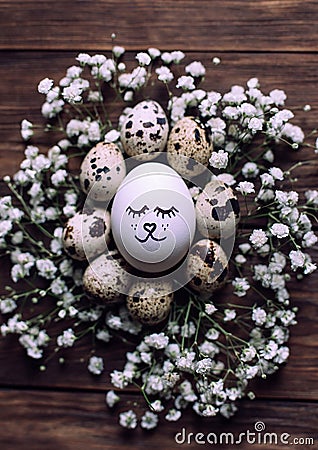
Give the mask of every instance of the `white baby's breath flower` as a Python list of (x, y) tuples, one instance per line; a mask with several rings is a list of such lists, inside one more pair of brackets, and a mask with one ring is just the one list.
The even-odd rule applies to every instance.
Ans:
[(280, 168), (276, 167), (273, 167), (269, 169), (269, 173), (275, 180), (279, 180), (279, 181), (283, 180), (284, 176), (284, 174), (282, 170)]
[(108, 143), (113, 143), (118, 141), (120, 137), (120, 133), (117, 130), (113, 129), (106, 133), (104, 137), (104, 141)]
[(270, 230), (273, 236), (275, 236), (280, 239), (287, 237), (289, 234), (289, 228), (287, 225), (280, 223), (276, 223), (271, 226)]
[(158, 76), (158, 80), (164, 82), (164, 83), (168, 83), (173, 80), (174, 76), (173, 74), (168, 67), (164, 66), (157, 68), (155, 71)]
[(232, 280), (232, 285), (234, 288), (234, 294), (240, 297), (245, 296), (247, 292), (250, 288), (250, 285), (247, 279), (245, 278), (244, 278), (237, 277)]
[(195, 89), (195, 86), (193, 77), (189, 76), (182, 76), (178, 78), (176, 87), (179, 88), (181, 88), (186, 91), (190, 91)]
[(255, 192), (255, 188), (253, 183), (251, 182), (243, 181), (237, 184), (239, 185), (236, 188), (236, 190), (240, 192), (243, 195), (247, 195)]
[(217, 311), (217, 309), (213, 303), (206, 303), (205, 306), (205, 311), (208, 315), (212, 315), (213, 313)]
[(261, 229), (254, 229), (249, 239), (255, 249), (260, 248), (268, 241), (268, 238), (265, 232)]
[(115, 57), (118, 58), (124, 54), (125, 52), (125, 48), (121, 46), (120, 46), (117, 45), (112, 48), (112, 51)]
[(221, 63), (221, 59), (220, 58), (215, 56), (215, 57), (212, 58), (212, 63), (215, 65), (219, 65)]
[(161, 53), (161, 51), (159, 49), (151, 47), (152, 48), (148, 48), (148, 50), (147, 50), (149, 54), (152, 59), (156, 59), (156, 58), (160, 57)]
[(136, 55), (136, 58), (141, 66), (148, 66), (151, 62), (151, 58), (148, 54), (144, 52), (141, 52)]
[(103, 372), (104, 368), (103, 358), (95, 356), (92, 356), (89, 360), (88, 369), (91, 373), (95, 375), (99, 375)]
[(171, 54), (172, 61), (176, 64), (178, 64), (185, 58), (185, 54), (181, 51), (179, 50), (175, 50), (177, 51), (172, 51)]
[(193, 62), (186, 66), (184, 71), (193, 77), (202, 77), (205, 75), (206, 71), (205, 67), (203, 65), (200, 61), (193, 61)]
[(287, 97), (284, 91), (279, 89), (273, 89), (269, 94), (269, 95), (273, 101), (276, 106), (283, 106)]
[(301, 268), (304, 266), (306, 259), (306, 257), (304, 253), (299, 250), (294, 250), (289, 253), (289, 254), (292, 270), (298, 270), (296, 269)]
[(48, 78), (45, 78), (41, 80), (38, 85), (38, 92), (42, 94), (46, 94), (50, 91), (53, 86), (53, 80)]
[(210, 165), (215, 168), (219, 169), (223, 169), (227, 167), (228, 161), (228, 153), (223, 150), (219, 150), (218, 152), (214, 151), (213, 151), (211, 156), (209, 160)]
[(135, 429), (137, 426), (137, 417), (135, 413), (131, 410), (128, 411), (124, 412), (123, 412), (119, 414), (119, 424), (123, 427), (129, 429)]
[(173, 408), (169, 410), (165, 417), (166, 420), (169, 421), (173, 422), (177, 421), (181, 418), (182, 414), (181, 411), (174, 408)]
[(120, 397), (112, 390), (111, 390), (107, 392), (105, 400), (106, 400), (106, 404), (111, 408), (120, 400)]

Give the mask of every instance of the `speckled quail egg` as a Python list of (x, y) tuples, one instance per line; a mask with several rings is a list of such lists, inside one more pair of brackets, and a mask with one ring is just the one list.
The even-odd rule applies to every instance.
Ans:
[(219, 288), (225, 283), (228, 271), (228, 260), (224, 251), (220, 245), (213, 241), (208, 239), (203, 239), (195, 243), (190, 250), (188, 258), (186, 270), (188, 275), (191, 279), (188, 284), (190, 288), (204, 296), (210, 294), (214, 291)]
[(85, 157), (81, 165), (80, 178), (79, 176), (81, 188), (85, 194), (89, 194), (90, 199), (96, 201), (109, 201), (113, 196), (126, 174), (126, 168), (123, 156), (121, 150), (113, 143), (98, 143), (95, 147), (91, 149)]
[(240, 210), (239, 203), (232, 189), (222, 182), (218, 180), (211, 180), (204, 188), (202, 192), (198, 195), (196, 203), (196, 213), (198, 230), (204, 237), (212, 239), (222, 238), (226, 239), (235, 234), (236, 227), (240, 219)]
[(83, 277), (83, 287), (85, 292), (89, 297), (109, 305), (115, 304), (124, 300), (123, 292), (126, 292), (129, 287), (130, 279), (126, 263), (117, 253), (116, 255), (102, 254), (92, 261), (85, 271)]
[(132, 317), (146, 325), (157, 325), (168, 317), (173, 299), (172, 284), (166, 281), (164, 282), (157, 280), (150, 280), (140, 280), (133, 284), (130, 289), (126, 301), (127, 307)]
[(208, 141), (206, 130), (204, 126), (200, 121), (193, 117), (184, 117), (175, 124), (170, 133), (167, 144), (167, 156), (169, 164), (184, 177), (188, 177), (190, 178), (198, 175), (203, 172), (205, 166), (207, 166), (213, 149), (212, 143)]
[(157, 156), (157, 152), (162, 152), (165, 148), (169, 130), (168, 121), (165, 113), (161, 106), (156, 102), (152, 100), (146, 100), (137, 104), (128, 115), (121, 128), (121, 141), (124, 149), (128, 156), (139, 156), (139, 159), (143, 159), (142, 156), (143, 154), (147, 160), (155, 158)]
[(77, 212), (74, 216), (69, 219), (64, 228), (62, 238), (63, 245), (67, 254), (74, 259), (79, 260), (91, 259), (104, 252), (110, 239), (110, 213), (102, 208), (95, 208), (85, 207), (82, 212)]

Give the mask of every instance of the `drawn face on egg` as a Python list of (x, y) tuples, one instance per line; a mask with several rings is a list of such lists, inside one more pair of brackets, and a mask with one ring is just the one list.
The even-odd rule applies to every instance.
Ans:
[(182, 178), (172, 169), (164, 164), (156, 163), (145, 163), (132, 170), (127, 176), (120, 187), (114, 199), (111, 214), (113, 236), (118, 249), (125, 259), (134, 267), (140, 270), (153, 273), (165, 271), (177, 265), (188, 252), (195, 232), (195, 211), (192, 199)]

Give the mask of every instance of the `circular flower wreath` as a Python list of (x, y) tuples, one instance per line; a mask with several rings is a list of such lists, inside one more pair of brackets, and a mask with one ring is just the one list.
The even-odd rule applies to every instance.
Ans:
[[(91, 332), (98, 340), (108, 343), (113, 336), (135, 343), (135, 350), (127, 352), (125, 365), (109, 375), (114, 388), (105, 395), (108, 406), (113, 407), (119, 400), (118, 392), (131, 384), (138, 387), (146, 400), (147, 408), (140, 420), (141, 427), (149, 429), (156, 426), (161, 415), (170, 422), (178, 420), (188, 405), (200, 416), (213, 416), (219, 413), (227, 418), (235, 413), (237, 400), (244, 396), (255, 397), (248, 389), (250, 379), (274, 373), (288, 358), (289, 327), (296, 323), (296, 308), (291, 305), (287, 283), (295, 276), (300, 279), (317, 269), (306, 250), (317, 242), (311, 221), (318, 206), (318, 191), (309, 189), (301, 200), (294, 188), (293, 170), (303, 163), (298, 163), (284, 170), (275, 161), (277, 147), (286, 146), (292, 151), (307, 145), (302, 129), (289, 122), (295, 115), (284, 107), (286, 96), (283, 90), (274, 89), (267, 95), (261, 91), (258, 79), (250, 78), (245, 87), (236, 85), (224, 94), (199, 88), (207, 70), (200, 61), (194, 61), (185, 66), (183, 74), (180, 63), (185, 56), (181, 51), (164, 52), (151, 48), (136, 55), (137, 64), (130, 72), (123, 61), (124, 48), (114, 45), (111, 56), (80, 54), (57, 85), (48, 77), (39, 83), (38, 91), (46, 97), (41, 111), (46, 121), (45, 131), (56, 131), (59, 141), (44, 154), (35, 145), (27, 145), (24, 159), (16, 175), (3, 177), (11, 193), (0, 199), (0, 244), (3, 254), (10, 256), (12, 286), (6, 286), (6, 295), (1, 298), (2, 335), (17, 334), (20, 343), (31, 358), (42, 360), (40, 367), (44, 371), (48, 358), (45, 349), (51, 341), (55, 342), (55, 355), (63, 355), (63, 348), (73, 346), (82, 337)], [(237, 192), (241, 205), (242, 217), (230, 263), (230, 276), (224, 290), (213, 294), (205, 301), (185, 287), (181, 288), (172, 308), (169, 318), (158, 330), (145, 327), (131, 318), (125, 306), (116, 306), (110, 309), (87, 298), (81, 287), (84, 265), (69, 258), (63, 250), (62, 232), (65, 222), (83, 207), (83, 198), (76, 173), (70, 170), (69, 162), (83, 157), (98, 142), (113, 142), (120, 146), (120, 128), (131, 104), (148, 96), (148, 89), (166, 111), (170, 127), (186, 115), (196, 116), (205, 126), (215, 147), (208, 164), (213, 169), (215, 178), (224, 182)], [(104, 371), (104, 362), (93, 345), (88, 358), (88, 370), (97, 376)], [(139, 419), (133, 410), (120, 410), (119, 421), (123, 427), (136, 428)], [(36, 126), (23, 119), (20, 133), (26, 142), (36, 136)], [(57, 321), (64, 330), (57, 336), (50, 333), (50, 328)], [(114, 126), (111, 119), (119, 103), (123, 106)], [(194, 186), (191, 190), (194, 201), (199, 192)], [(256, 218), (259, 228), (248, 227)], [(213, 58), (213, 64), (220, 64), (219, 58)]]

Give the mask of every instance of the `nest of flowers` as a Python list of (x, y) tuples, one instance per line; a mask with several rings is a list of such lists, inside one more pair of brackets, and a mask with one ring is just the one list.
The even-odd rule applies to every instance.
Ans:
[[(304, 279), (317, 268), (306, 250), (318, 241), (311, 227), (318, 204), (318, 191), (308, 190), (300, 197), (293, 171), (304, 163), (286, 163), (286, 154), (301, 154), (301, 147), (310, 145), (301, 128), (291, 122), (295, 114), (285, 107), (286, 93), (278, 88), (263, 94), (258, 78), (250, 78), (244, 86), (233, 85), (226, 93), (203, 89), (207, 70), (199, 60), (182, 65), (185, 56), (181, 51), (163, 52), (153, 48), (138, 53), (128, 69), (125, 63), (125, 50), (116, 44), (109, 56), (79, 54), (74, 65), (68, 68), (64, 77), (56, 83), (48, 78), (39, 82), (38, 91), (46, 97), (42, 107), (45, 124), (44, 129), (51, 132), (56, 142), (42, 152), (36, 145), (37, 134), (44, 130), (25, 119), (21, 125), (22, 138), (27, 141), (24, 158), (16, 175), (3, 177), (9, 192), (0, 199), (0, 242), (2, 254), (10, 260), (11, 283), (1, 298), (2, 336), (15, 334), (29, 357), (40, 361), (39, 367), (44, 370), (51, 356), (47, 349), (54, 347), (53, 354), (63, 363), (65, 349), (75, 346), (80, 339), (89, 334), (94, 336), (87, 360), (88, 371), (98, 376), (104, 372), (103, 347), (94, 348), (97, 340), (107, 347), (121, 339), (127, 362), (109, 375), (114, 388), (106, 394), (106, 402), (111, 409), (120, 399), (120, 391), (131, 385), (138, 387), (145, 399), (145, 412), (141, 418), (132, 410), (120, 408), (119, 421), (123, 427), (134, 428), (139, 424), (146, 429), (155, 428), (160, 418), (175, 422), (189, 406), (199, 415), (206, 417), (218, 414), (229, 417), (235, 414), (237, 401), (245, 396), (254, 397), (249, 387), (250, 380), (272, 374), (288, 360), (290, 327), (296, 323), (296, 311), (288, 285), (293, 278)], [(72, 258), (65, 247), (64, 225), (83, 209), (86, 197), (80, 184), (78, 168), (85, 157), (98, 143), (115, 144), (127, 159), (121, 132), (124, 123), (136, 104), (145, 99), (159, 103), (167, 118), (170, 130), (186, 117), (195, 117), (202, 125), (213, 147), (205, 164), (213, 180), (223, 184), (239, 202), (241, 215), (225, 285), (205, 296), (187, 284), (176, 290), (166, 319), (149, 327), (131, 315), (125, 303), (112, 305), (90, 298), (83, 288), (83, 275), (88, 263)], [(187, 181), (194, 205), (204, 189)], [(214, 57), (209, 65), (211, 70), (221, 62)], [(279, 154), (283, 148), (285, 162), (281, 164)], [(111, 242), (110, 252), (116, 248)], [(56, 322), (60, 331), (56, 336)]]

